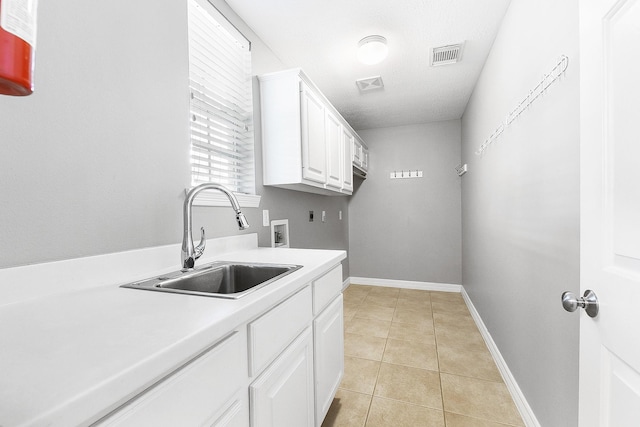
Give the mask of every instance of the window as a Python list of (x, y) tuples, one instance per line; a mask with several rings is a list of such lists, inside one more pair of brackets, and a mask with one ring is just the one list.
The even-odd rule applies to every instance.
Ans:
[[(259, 204), (259, 197), (255, 196), (255, 182), (252, 93), (250, 43), (225, 17), (206, 1), (189, 0), (188, 6), (189, 48), (190, 115), (191, 161), (191, 186), (206, 182), (213, 182), (224, 185), (237, 194), (242, 205), (246, 207)], [(217, 198), (215, 193), (207, 192), (211, 199), (227, 201), (225, 196)], [(215, 202), (203, 204), (219, 205)]]

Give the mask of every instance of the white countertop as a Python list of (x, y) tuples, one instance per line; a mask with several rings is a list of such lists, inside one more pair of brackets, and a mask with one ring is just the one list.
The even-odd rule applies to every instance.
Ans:
[[(223, 254), (209, 259), (222, 259), (228, 261), (297, 264), (304, 267), (265, 287), (236, 300), (120, 288), (118, 283), (76, 289), (72, 287), (64, 292), (27, 298), (0, 306), (0, 426), (57, 426), (86, 425), (96, 421), (210, 346), (238, 326), (254, 318), (338, 263), (347, 256), (344, 251), (254, 248)], [(151, 270), (148, 278), (157, 273)]]

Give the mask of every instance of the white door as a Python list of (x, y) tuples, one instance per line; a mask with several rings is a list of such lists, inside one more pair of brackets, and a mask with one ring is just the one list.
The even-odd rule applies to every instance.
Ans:
[(579, 427), (603, 426), (620, 427), (640, 425), (640, 286), (640, 106), (640, 0), (580, 0), (580, 8), (581, 202), (581, 292), (591, 288), (599, 298), (599, 314), (593, 319), (580, 309), (580, 374)]

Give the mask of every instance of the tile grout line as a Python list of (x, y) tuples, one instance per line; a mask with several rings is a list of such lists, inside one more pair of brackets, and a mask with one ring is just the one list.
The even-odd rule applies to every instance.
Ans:
[[(371, 393), (371, 398), (369, 402), (364, 420), (364, 422), (361, 427), (365, 427), (368, 420), (375, 391), (376, 386), (382, 361), (380, 361), (380, 365), (378, 367), (378, 371), (376, 374), (376, 380), (374, 384), (373, 389)], [(359, 306), (362, 305), (370, 293), (370, 288), (369, 290), (362, 301), (361, 302)], [(382, 356), (380, 357), (383, 357), (384, 353), (384, 347), (383, 349)], [(354, 315), (354, 318), (357, 313), (357, 309)], [(386, 340), (385, 342), (385, 349), (386, 347)]]
[(442, 405), (442, 409), (443, 425), (446, 427), (447, 423), (445, 411), (445, 403), (443, 387), (442, 378), (442, 373), (440, 363), (440, 357), (438, 349), (438, 340), (436, 330), (436, 325), (433, 307), (432, 293), (430, 291), (430, 307), (433, 327), (434, 339), (436, 350), (436, 356), (438, 367), (438, 374), (440, 386), (440, 390)]
[[(384, 358), (384, 355), (387, 347), (389, 336), (388, 338), (389, 332), (388, 330), (381, 358), (380, 363), (378, 367), (378, 371), (376, 375), (376, 380), (373, 389), (371, 399), (365, 420), (364, 427), (365, 427), (369, 419), (370, 414), (374, 396), (375, 396), (375, 391), (378, 383), (380, 372)], [(396, 296), (396, 302), (394, 308), (394, 315), (397, 308), (398, 299)], [(393, 322), (393, 316), (392, 314), (391, 322)]]
[(505, 423), (485, 418), (482, 418), (458, 412), (452, 411), (446, 411), (449, 412), (449, 413), (459, 415), (463, 417), (484, 422), (490, 422), (496, 424), (500, 426), (511, 427), (522, 427), (517, 425), (509, 423)]

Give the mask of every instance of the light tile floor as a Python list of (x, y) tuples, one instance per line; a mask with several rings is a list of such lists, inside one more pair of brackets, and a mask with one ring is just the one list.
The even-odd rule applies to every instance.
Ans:
[(447, 427), (486, 427), (525, 426), (486, 346), (460, 294), (360, 285), (351, 285), (344, 291), (345, 346), (345, 375), (322, 427), (438, 426)]

